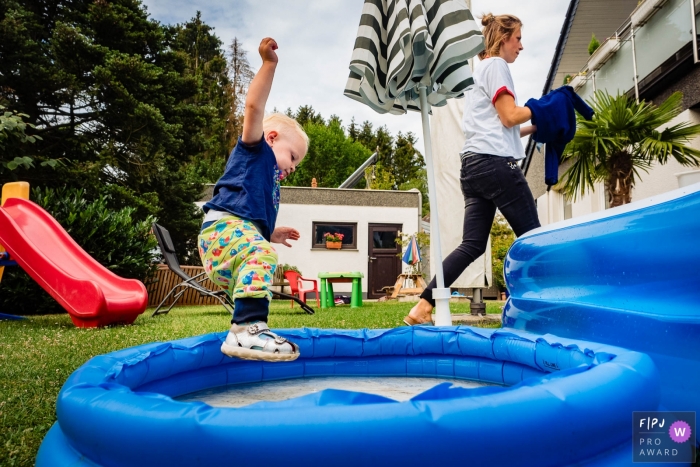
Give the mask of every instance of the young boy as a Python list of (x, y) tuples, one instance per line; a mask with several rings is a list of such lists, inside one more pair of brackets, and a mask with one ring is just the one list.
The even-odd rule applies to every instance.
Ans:
[(280, 195), (280, 180), (292, 173), (305, 156), (308, 146), (308, 137), (296, 121), (282, 114), (272, 114), (264, 119), (264, 111), (278, 61), (275, 51), (278, 47), (272, 38), (264, 38), (258, 48), (264, 63), (251, 83), (247, 94), (242, 135), (228, 160), (224, 174), (216, 184), (213, 198), (204, 205), (205, 217), (198, 240), (199, 252), (207, 275), (216, 284), (225, 289), (234, 300), (234, 314), (230, 331), (220, 350), (226, 355), (250, 360), (291, 361), (299, 357), (299, 346), (278, 336), (269, 330), (267, 323), (271, 294), (269, 289), (277, 264), (278, 257), (270, 242), (291, 246), (287, 241), (299, 239), (299, 231), (289, 227), (275, 227)]

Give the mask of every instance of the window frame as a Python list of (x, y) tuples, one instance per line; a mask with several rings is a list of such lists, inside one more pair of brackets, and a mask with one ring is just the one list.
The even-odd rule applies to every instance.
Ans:
[(312, 243), (311, 248), (315, 250), (322, 249), (326, 249), (325, 243), (316, 244), (317, 228), (319, 225), (324, 226), (336, 226), (351, 227), (353, 230), (353, 244), (347, 244), (343, 243), (341, 246), (341, 250), (357, 250), (357, 235), (358, 227), (357, 229), (358, 222), (345, 222), (323, 221), (312, 221), (312, 230), (311, 241)]

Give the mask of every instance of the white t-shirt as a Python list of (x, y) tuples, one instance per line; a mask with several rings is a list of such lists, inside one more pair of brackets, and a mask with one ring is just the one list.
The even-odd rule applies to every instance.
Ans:
[(481, 61), (474, 72), (474, 86), (465, 93), (465, 104), (462, 127), (466, 137), (466, 141), (460, 154), (464, 154), (468, 152), (495, 155), (505, 157), (512, 157), (517, 160), (525, 158), (525, 154), (520, 138), (520, 126), (516, 125), (511, 128), (507, 128), (501, 123), (495, 107), (495, 100), (503, 93), (510, 94), (515, 100), (516, 106), (518, 102), (509, 68), (507, 62), (499, 57), (492, 57)]

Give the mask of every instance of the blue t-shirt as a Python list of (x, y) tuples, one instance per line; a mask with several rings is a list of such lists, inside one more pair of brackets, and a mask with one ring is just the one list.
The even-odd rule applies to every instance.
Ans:
[(263, 137), (260, 142), (252, 145), (242, 142), (240, 137), (228, 160), (224, 174), (215, 184), (213, 198), (203, 206), (205, 213), (211, 209), (228, 212), (241, 218), (252, 221), (259, 227), (264, 238), (269, 241), (271, 234), (274, 230), (279, 206), (280, 192), (280, 173), (274, 153)]

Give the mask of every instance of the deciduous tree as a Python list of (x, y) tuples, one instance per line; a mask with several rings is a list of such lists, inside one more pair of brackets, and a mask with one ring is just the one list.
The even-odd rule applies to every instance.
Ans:
[[(310, 141), (307, 155), (296, 171), (283, 182), (284, 185), (301, 186), (311, 186), (311, 180), (315, 177), (319, 187), (337, 187), (351, 175), (372, 153), (361, 144), (348, 138), (338, 118), (331, 118), (328, 124), (323, 123), (323, 119), (314, 113), (312, 108), (304, 108), (304, 115), (311, 118), (303, 125)], [(319, 118), (322, 123), (315, 123)]]

